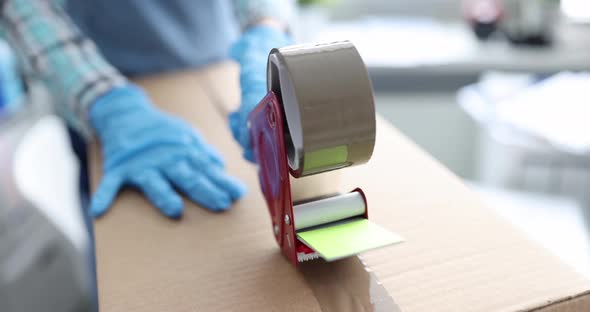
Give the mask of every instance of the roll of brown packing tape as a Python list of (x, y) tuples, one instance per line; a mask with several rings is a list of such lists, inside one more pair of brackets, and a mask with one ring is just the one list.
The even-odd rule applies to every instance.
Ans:
[(268, 89), (273, 91), (283, 104), (287, 128), (286, 139), (288, 160), (293, 176), (300, 177), (367, 162), (371, 156), (375, 140), (375, 111), (372, 87), (365, 65), (353, 44), (347, 41), (329, 43), (298, 45), (271, 50), (267, 71)]

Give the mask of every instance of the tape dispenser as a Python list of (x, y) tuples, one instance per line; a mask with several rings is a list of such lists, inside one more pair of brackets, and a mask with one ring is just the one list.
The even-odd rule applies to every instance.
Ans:
[(249, 124), (255, 159), (258, 164), (260, 186), (271, 216), (273, 233), (280, 248), (288, 260), (296, 266), (301, 262), (322, 257), (329, 261), (349, 256), (368, 249), (376, 248), (399, 241), (397, 236), (368, 222), (368, 209), (367, 200), (362, 190), (358, 188), (349, 193), (305, 200), (293, 203), (290, 176), (298, 178), (360, 164), (367, 162), (372, 154), (375, 141), (376, 116), (372, 88), (366, 68), (355, 46), (347, 41), (322, 44), (296, 45), (272, 50), (269, 55), (267, 69), (267, 94), (249, 115)]

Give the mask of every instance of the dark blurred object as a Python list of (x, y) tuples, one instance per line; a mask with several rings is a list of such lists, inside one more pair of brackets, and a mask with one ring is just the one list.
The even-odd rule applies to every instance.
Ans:
[[(24, 195), (16, 178), (14, 167), (16, 151), (29, 131), (44, 115), (22, 110), (19, 114), (5, 115), (0, 118), (0, 312), (39, 311), (59, 311), (68, 312), (95, 311), (90, 262), (75, 246), (72, 241), (56, 223), (52, 222), (40, 208), (39, 199), (34, 200)], [(50, 184), (46, 188), (53, 188)]]
[(498, 0), (469, 0), (464, 2), (463, 8), (465, 17), (478, 39), (483, 40), (487, 40), (498, 28), (500, 23), (503, 18), (503, 8), (501, 2)]
[(300, 6), (304, 6), (325, 5), (331, 3), (329, 2), (333, 2), (330, 0), (299, 0), (297, 1)]
[(517, 45), (542, 46), (547, 46), (551, 44), (553, 40), (553, 30), (556, 19), (556, 14), (559, 10), (559, 1), (553, 0), (465, 0), (463, 8), (465, 18), (479, 40), (488, 40), (495, 32), (501, 32), (510, 43)]
[(544, 46), (550, 45), (552, 42), (556, 14), (559, 10), (558, 1), (550, 0), (503, 0), (506, 12), (504, 20), (502, 22), (501, 28), (510, 42), (517, 45)]

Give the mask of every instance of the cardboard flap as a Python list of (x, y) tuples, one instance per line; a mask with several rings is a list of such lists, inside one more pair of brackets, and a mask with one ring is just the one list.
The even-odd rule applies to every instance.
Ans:
[(523, 233), (485, 205), (481, 199), (464, 185), (461, 180), (421, 150), (382, 119), (378, 124), (376, 148), (372, 160), (364, 167), (345, 169), (342, 180), (343, 188), (349, 188), (357, 184), (362, 185), (371, 207), (370, 217), (389, 230), (399, 232), (407, 240), (401, 244), (364, 253), (362, 258), (404, 311), (457, 311), (458, 307), (462, 311), (531, 311), (552, 303), (561, 304), (573, 296), (585, 294), (590, 288), (590, 282), (547, 251), (525, 237)]

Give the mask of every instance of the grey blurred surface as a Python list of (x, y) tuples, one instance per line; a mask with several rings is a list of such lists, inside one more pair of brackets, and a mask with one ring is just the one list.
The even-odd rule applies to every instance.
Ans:
[[(481, 195), (486, 204), (512, 223), (530, 238), (554, 254), (581, 274), (590, 278), (590, 198), (584, 198), (583, 194), (588, 193), (569, 185), (567, 194), (558, 195), (543, 193), (547, 189), (537, 188), (536, 192), (511, 190), (498, 187), (492, 187), (473, 182), (471, 187)], [(456, 104), (454, 92), (439, 92), (437, 93), (378, 93), (376, 98), (377, 110), (416, 143), (454, 172), (464, 178), (473, 181), (477, 179), (477, 168), (480, 157), (478, 147), (483, 137), (481, 130)], [(543, 183), (541, 178), (537, 177), (537, 183)]]
[(424, 92), (410, 93), (393, 92), (383, 93), (377, 92), (376, 97), (376, 103), (377, 111), (395, 126), (427, 152), (432, 155), (455, 173), (464, 178), (471, 179), (475, 178), (476, 159), (477, 161), (478, 128), (470, 118), (456, 103), (454, 92)]
[[(478, 42), (463, 17), (462, 0), (422, 0), (418, 1), (386, 0), (341, 0), (321, 10), (324, 21), (318, 21), (316, 16), (312, 19), (314, 26), (306, 31), (312, 33), (303, 37), (315, 40), (326, 40), (332, 37), (345, 38), (356, 44), (368, 67), (373, 79), (375, 89), (379, 91), (448, 91), (476, 81), (477, 77), (483, 72), (489, 70), (517, 71), (528, 72), (546, 75), (565, 70), (590, 70), (590, 55), (586, 51), (590, 51), (590, 26), (570, 23), (560, 14), (558, 5), (552, 4), (555, 11), (548, 27), (553, 34), (554, 44), (547, 47), (514, 46), (508, 43), (505, 37), (499, 34), (485, 42)], [(404, 60), (399, 60), (398, 50), (411, 51), (415, 48), (415, 55), (425, 56), (423, 65), (419, 63), (404, 64)], [(443, 58), (438, 62), (431, 62), (437, 59), (437, 54), (451, 53), (448, 59)], [(431, 26), (431, 39), (426, 29)], [(415, 34), (411, 36), (399, 36), (404, 33)], [(391, 54), (389, 61), (383, 56)], [(451, 56), (455, 51), (457, 57)], [(298, 17), (305, 19), (305, 15)]]
[(590, 278), (590, 207), (570, 198), (561, 196), (554, 196), (538, 193), (509, 191), (504, 189), (484, 187), (477, 184), (469, 185), (479, 194), (487, 205), (505, 218), (522, 231), (530, 238), (554, 254), (581, 274)]
[(0, 312), (54, 311), (75, 312), (82, 311), (95, 311), (91, 264), (88, 257), (88, 238), (81, 219), (74, 168), (71, 159), (64, 125), (60, 120), (44, 111), (22, 109), (21, 113), (0, 120), (0, 220)]
[(461, 17), (461, 0), (422, 0), (418, 1), (396, 0), (338, 0), (334, 6), (334, 17), (338, 19), (348, 19), (366, 15), (379, 16), (389, 16), (426, 15), (443, 19), (457, 19)]

